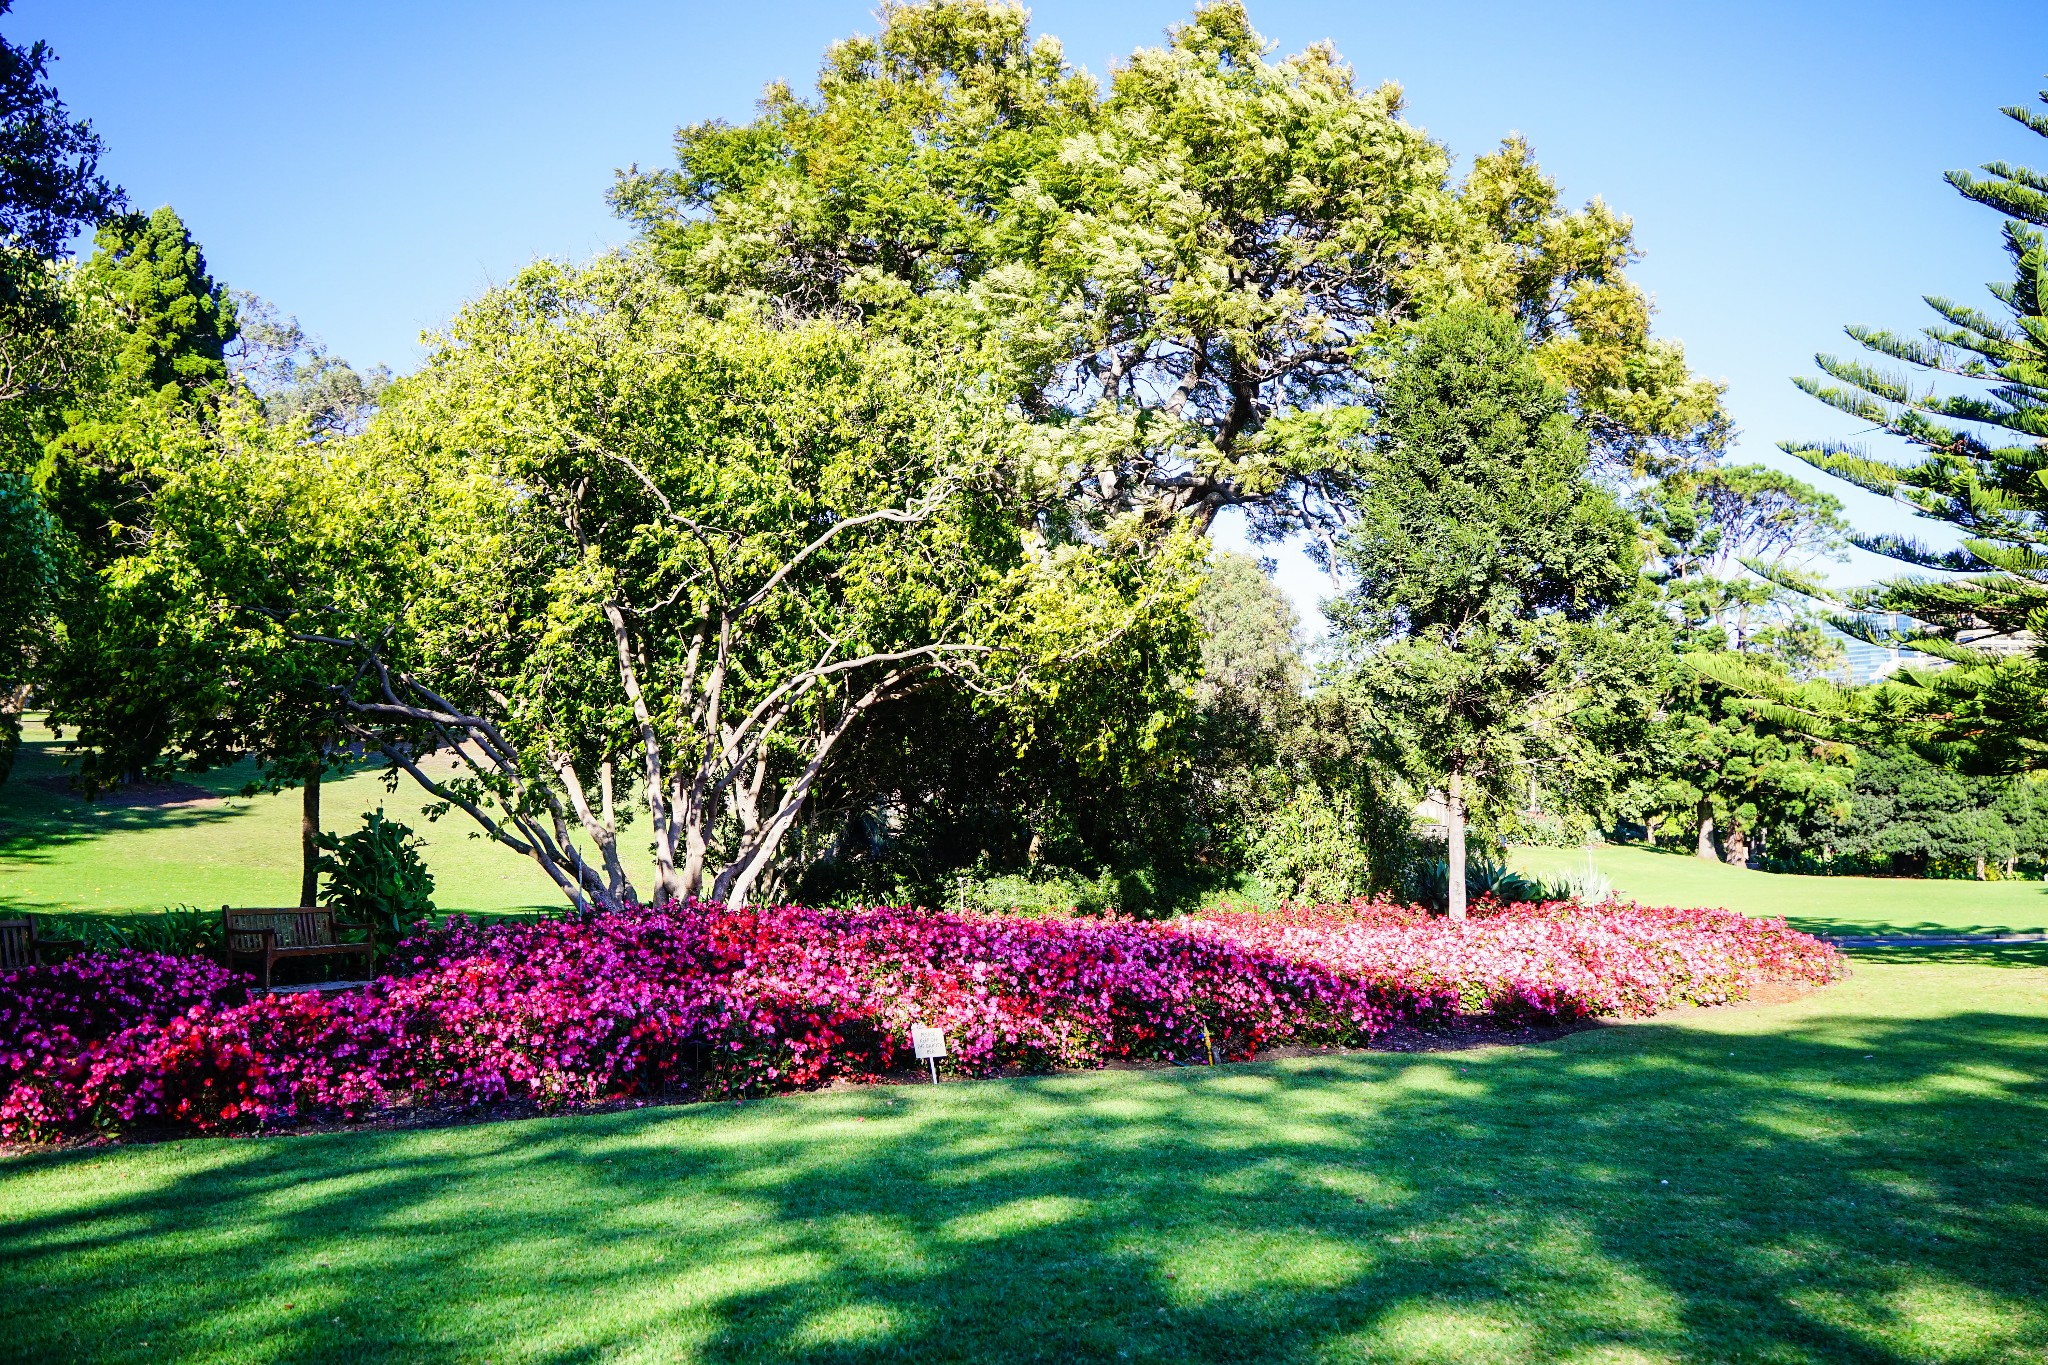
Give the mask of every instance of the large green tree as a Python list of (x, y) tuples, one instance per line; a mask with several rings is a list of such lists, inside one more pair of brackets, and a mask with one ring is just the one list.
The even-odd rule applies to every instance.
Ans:
[[(463, 311), (418, 374), (395, 385), (362, 439), (344, 444), (390, 487), (424, 481), (391, 516), (425, 518), (376, 556), (408, 577), (403, 591), (363, 594), (362, 605), (300, 601), (286, 626), (295, 640), (330, 643), (358, 671), (343, 689), (346, 740), (383, 756), (504, 844), (535, 859), (578, 904), (702, 894), (744, 901), (783, 885), (813, 791), (833, 777), (871, 717), (930, 689), (1012, 700), (1056, 726), (1065, 753), (1108, 753), (1152, 742), (1164, 720), (1129, 694), (1070, 716), (1059, 700), (1088, 696), (1094, 672), (1154, 674), (1148, 695), (1165, 697), (1194, 647), (1185, 608), (1197, 549), (1186, 537), (1145, 536), (1134, 522), (1097, 544), (1050, 539), (1017, 513), (1034, 440), (965, 374), (843, 322), (713, 318), (629, 254), (579, 269), (538, 265)], [(287, 538), (263, 553), (295, 554)]]
[(105, 330), (108, 351), (100, 385), (83, 399), (70, 424), (46, 444), (37, 472), (39, 487), (63, 530), (68, 572), (57, 602), (59, 627), (41, 684), (55, 721), (78, 730), (79, 780), (90, 789), (163, 771), (172, 758), (171, 721), (191, 680), (157, 662), (129, 631), (122, 605), (107, 592), (123, 561), (148, 548), (153, 513), (151, 471), (167, 434), (207, 417), (226, 389), (225, 347), (234, 335), (234, 306), (176, 212), (165, 206), (150, 215), (122, 215), (99, 230), (94, 254), (77, 270), (81, 307)]
[(349, 682), (358, 662), (304, 635), (316, 624), (387, 622), (407, 589), (402, 535), (419, 525), (417, 480), (405, 484), (346, 447), (316, 440), (304, 422), (274, 423), (251, 394), (237, 392), (199, 412), (178, 405), (142, 404), (127, 425), (127, 474), (144, 493), (145, 515), (92, 577), (88, 616), (74, 604), (68, 652), (50, 678), (53, 718), (72, 727), (88, 782), (111, 782), (127, 771), (203, 770), (253, 757), (258, 767), (251, 791), (301, 787), (301, 899), (311, 905), (317, 893), (322, 775), (347, 761), (337, 689)]
[[(311, 531), (330, 515), (304, 482), (323, 463), (315, 444), (362, 427), (384, 377), (362, 378), (262, 301), (232, 294), (208, 272), (202, 251), (173, 209), (120, 217), (100, 230), (95, 253), (76, 273), (71, 287), (104, 341), (99, 389), (45, 450), (43, 488), (64, 521), (74, 572), (61, 598), (60, 631), (43, 680), (54, 720), (74, 728), (80, 779), (89, 789), (179, 769), (203, 769), (253, 756), (259, 763), (256, 789), (301, 788), (302, 903), (317, 895), (323, 774), (350, 757), (340, 749), (331, 664), (273, 629), (253, 629), (226, 604), (278, 615), (305, 596), (316, 565), (333, 570), (330, 556), (310, 554), (274, 561), (237, 555), (252, 537), (232, 531), (273, 515), (301, 519)], [(240, 330), (245, 307), (255, 323), (247, 337)]]
[(1449, 151), (1404, 120), (1398, 86), (1365, 87), (1327, 45), (1277, 60), (1238, 3), (1212, 3), (1116, 68), (1106, 90), (1068, 65), (1055, 39), (1030, 37), (1021, 7), (968, 0), (884, 5), (881, 33), (832, 46), (811, 99), (772, 85), (755, 122), (683, 128), (674, 170), (626, 172), (613, 195), (682, 283), (715, 299), (765, 300), (804, 312), (855, 310), (883, 329), (969, 343), (1022, 414), (1066, 432), (1046, 482), (1073, 515), (1137, 508), (1206, 525), (1224, 507), (1241, 507), (1264, 535), (1307, 529), (1326, 553), (1348, 514), (1375, 380), (1395, 325), (1456, 298), (1477, 298), (1512, 315), (1602, 453), (1631, 467), (1699, 457), (1726, 436), (1717, 387), (1690, 376), (1677, 346), (1650, 337), (1648, 301), (1624, 274), (1634, 254), (1629, 223), (1597, 202), (1570, 212), (1522, 142), (1511, 139), (1454, 182)]
[[(1997, 211), (2012, 277), (1989, 287), (1995, 311), (1936, 296), (1925, 300), (1940, 320), (1916, 337), (1861, 326), (1847, 329), (1871, 359), (1816, 357), (1825, 378), (1796, 380), (1807, 393), (1906, 444), (1914, 452), (1904, 462), (1835, 442), (1787, 443), (1785, 449), (1828, 473), (1891, 498), (1922, 517), (1960, 533), (1960, 545), (1948, 550), (1892, 534), (1861, 534), (1856, 543), (1914, 569), (1942, 571), (1903, 576), (1855, 598), (1852, 609), (1904, 614), (1923, 624), (1903, 641), (1954, 666), (1940, 670), (1907, 668), (1866, 700), (1808, 697), (1804, 708), (1819, 715), (1858, 716), (1936, 747), (1951, 761), (1977, 771), (2008, 772), (2048, 767), (2048, 235), (2048, 176), (2023, 166), (1994, 161), (1977, 174), (1952, 170), (1945, 178), (1963, 197)], [(2003, 111), (2024, 128), (2048, 138), (2048, 115), (2021, 105)]]
[(1360, 517), (1344, 539), (1344, 562), (1356, 581), (1333, 618), (1361, 659), (1360, 676), (1389, 728), (1403, 739), (1418, 777), (1444, 792), (1449, 830), (1451, 914), (1463, 917), (1467, 809), (1476, 798), (1518, 795), (1539, 768), (1583, 785), (1604, 765), (1583, 723), (1589, 710), (1614, 707), (1646, 689), (1658, 644), (1654, 618), (1638, 612), (1630, 630), (1616, 628), (1640, 592), (1637, 526), (1615, 499), (1590, 478), (1587, 441), (1573, 421), (1564, 392), (1545, 378), (1513, 320), (1487, 310), (1465, 306), (1418, 324), (1383, 390)]
[[(715, 121), (679, 130), (673, 168), (628, 170), (613, 194), (671, 277), (716, 308), (771, 308), (799, 315), (860, 316), (874, 332), (965, 353), (999, 400), (1042, 432), (1029, 497), (1045, 525), (1103, 526), (1130, 512), (1206, 530), (1223, 509), (1241, 510), (1259, 538), (1299, 533), (1327, 565), (1362, 493), (1377, 392), (1406, 324), (1457, 301), (1477, 301), (1509, 317), (1599, 463), (1632, 473), (1700, 463), (1726, 442), (1719, 387), (1690, 374), (1679, 346), (1652, 334), (1650, 300), (1627, 276), (1637, 254), (1630, 222), (1597, 200), (1572, 209), (1522, 139), (1511, 137), (1454, 177), (1449, 150), (1404, 119), (1399, 86), (1366, 86), (1327, 44), (1281, 58), (1236, 3), (1203, 4), (1160, 45), (1136, 51), (1101, 84), (1069, 65), (1056, 38), (1031, 35), (1021, 6), (965, 0), (882, 6), (879, 32), (832, 45), (809, 92), (771, 85), (757, 118), (739, 127)], [(1365, 789), (1343, 792), (1321, 779), (1286, 792), (1301, 829), (1364, 828), (1375, 848), (1398, 842)], [(1209, 710), (1197, 707), (1176, 745), (1194, 774), (1217, 752)], [(1081, 802), (1162, 809), (1163, 764), (1149, 765), (1144, 792), (1105, 793), (1098, 781)], [(1281, 770), (1264, 764), (1209, 783), (1212, 793), (1272, 784)], [(1259, 858), (1300, 865), (1276, 844)], [(1199, 835), (1204, 867), (1222, 855)]]

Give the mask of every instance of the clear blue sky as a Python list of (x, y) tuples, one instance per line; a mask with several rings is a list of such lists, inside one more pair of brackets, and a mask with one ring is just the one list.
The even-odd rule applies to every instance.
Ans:
[[(614, 0), (355, 0), (348, 4), (19, 0), (5, 32), (53, 42), (61, 92), (104, 133), (110, 170), (140, 207), (174, 203), (202, 243), (217, 277), (270, 298), (356, 363), (414, 364), (419, 332), (537, 255), (583, 257), (625, 237), (602, 203), (614, 167), (667, 161), (673, 127), (712, 116), (743, 121), (769, 79), (806, 88), (828, 40), (876, 26), (866, 3), (701, 4)], [(1742, 435), (1734, 458), (1773, 459), (1779, 438), (1856, 434), (1786, 382), (1851, 321), (1918, 327), (1923, 292), (1980, 297), (1982, 282), (2002, 276), (1993, 214), (1960, 201), (1939, 172), (2004, 157), (2048, 168), (2048, 147), (1995, 112), (2048, 86), (2048, 0), (1849, 0), (1352, 3), (1252, 0), (1254, 22), (1287, 51), (1329, 37), (1367, 80), (1398, 79), (1409, 91), (1409, 117), (1466, 157), (1519, 130), (1574, 201), (1597, 196), (1634, 217), (1663, 332), (1684, 341), (1697, 370), (1725, 381)], [(1059, 0), (1034, 6), (1035, 28), (1061, 36), (1071, 59), (1098, 73), (1187, 13), (1187, 4)], [(1844, 496), (1864, 524), (1903, 525), (1851, 489)], [(1315, 594), (1298, 561), (1283, 575), (1299, 598)], [(1861, 559), (1841, 576), (1866, 579), (1875, 562)]]

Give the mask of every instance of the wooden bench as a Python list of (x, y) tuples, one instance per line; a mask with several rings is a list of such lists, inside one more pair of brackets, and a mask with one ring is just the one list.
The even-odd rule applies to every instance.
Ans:
[(261, 963), (262, 986), (270, 987), (274, 966), (281, 961), (325, 957), (360, 956), (367, 971), (374, 958), (374, 942), (343, 942), (337, 937), (340, 929), (368, 928), (339, 921), (333, 910), (319, 907), (241, 908), (223, 906), (226, 963), (231, 967), (239, 960)]
[(0, 921), (0, 972), (38, 965), (44, 954), (55, 954), (82, 950), (85, 944), (79, 940), (39, 938), (33, 919)]

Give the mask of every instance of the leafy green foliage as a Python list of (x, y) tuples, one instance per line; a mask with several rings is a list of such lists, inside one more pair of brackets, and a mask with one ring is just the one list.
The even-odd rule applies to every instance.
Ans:
[(92, 788), (135, 774), (210, 768), (251, 754), (262, 764), (254, 790), (295, 784), (311, 769), (339, 760), (332, 747), (339, 726), (329, 689), (347, 680), (354, 667), (327, 648), (292, 638), (291, 622), (358, 618), (394, 591), (395, 574), (383, 555), (393, 526), (377, 509), (403, 496), (403, 487), (350, 485), (371, 476), (358, 459), (310, 453), (303, 427), (272, 427), (247, 397), (226, 401), (206, 417), (172, 406), (142, 405), (123, 427), (128, 472), (148, 486), (148, 535), (128, 540), (66, 604), (66, 644), (46, 684), (54, 720), (73, 727), (81, 782)]
[[(419, 374), (394, 386), (357, 449), (389, 486), (427, 485), (388, 513), (392, 545), (376, 561), (411, 576), (403, 592), (362, 595), (403, 609), (390, 617), (344, 607), (340, 626), (301, 616), (300, 634), (352, 640), (348, 738), (388, 757), (510, 846), (539, 860), (575, 899), (638, 899), (619, 832), (635, 807), (648, 816), (656, 900), (699, 892), (736, 900), (781, 884), (811, 802), (873, 717), (925, 693), (955, 692), (1002, 713), (1019, 749), (1056, 751), (1091, 773), (1144, 762), (1171, 716), (1171, 686), (1195, 646), (1185, 609), (1200, 551), (1193, 538), (1122, 521), (1091, 542), (1064, 538), (1021, 521), (1036, 436), (1000, 410), (970, 373), (843, 322), (714, 317), (630, 253), (577, 270), (539, 265), (465, 310)], [(428, 774), (417, 757), (434, 749), (459, 761), (456, 777)]]
[[(60, 255), (78, 227), (96, 225), (122, 207), (122, 192), (97, 171), (103, 145), (87, 119), (73, 119), (50, 80), (50, 66), (57, 56), (42, 40), (21, 46), (0, 37), (0, 238), (7, 249), (18, 249), (45, 260)], [(13, 0), (0, 0), (0, 17), (11, 11)]]
[(1844, 744), (1811, 737), (1801, 725), (1789, 724), (1745, 694), (1705, 677), (1707, 663), (1740, 658), (1747, 674), (1790, 685), (1785, 671), (1764, 658), (1686, 654), (1667, 669), (1663, 698), (1633, 764), (1634, 778), (1617, 805), (1645, 825), (1654, 840), (1669, 828), (1702, 858), (1724, 857), (1731, 865), (1746, 865), (1762, 839), (1768, 848), (1792, 838), (1804, 824), (1843, 819), (1850, 810), (1853, 750)]
[[(1470, 849), (1464, 863), (1464, 895), (1469, 901), (1487, 897), (1510, 903), (1572, 898), (1575, 890), (1565, 883), (1554, 889), (1513, 869), (1504, 857), (1489, 848)], [(1450, 908), (1449, 860), (1441, 855), (1417, 860), (1403, 889), (1408, 900), (1443, 913)], [(1587, 897), (1588, 904), (1599, 898)]]
[(1304, 903), (1341, 903), (1384, 887), (1369, 839), (1360, 837), (1366, 817), (1354, 792), (1340, 789), (1332, 791), (1311, 782), (1298, 785), (1278, 809), (1266, 812), (1250, 836), (1249, 865), (1254, 875), (1292, 900)]
[[(1332, 617), (1356, 654), (1358, 684), (1403, 750), (1407, 768), (1421, 784), (1445, 783), (1451, 823), (1450, 861), (1461, 865), (1466, 801), (1511, 801), (1539, 768), (1586, 787), (1601, 783), (1612, 765), (1595, 739), (1601, 713), (1628, 710), (1653, 676), (1658, 631), (1639, 605), (1636, 527), (1621, 507), (1588, 478), (1586, 445), (1567, 409), (1565, 394), (1545, 379), (1510, 320), (1466, 307), (1422, 323), (1384, 390), (1366, 499), (1342, 549), (1356, 582)], [(1452, 913), (1463, 908), (1453, 886)]]
[(124, 591), (123, 575), (153, 550), (156, 474), (167, 465), (204, 459), (209, 439), (205, 428), (228, 378), (222, 350), (235, 331), (232, 301), (207, 272), (203, 255), (175, 212), (166, 206), (149, 215), (123, 215), (100, 229), (95, 253), (78, 271), (77, 285), (88, 322), (104, 333), (106, 356), (100, 379), (69, 426), (47, 443), (37, 473), (41, 494), (62, 527), (68, 569), (58, 601), (58, 629), (40, 681), (57, 723), (79, 726), (86, 753), (79, 779), (90, 789), (167, 770), (176, 757), (176, 715), (193, 713), (210, 680), (180, 657), (155, 655), (140, 642), (155, 631), (154, 606)]
[(1984, 877), (2038, 876), (2048, 865), (2048, 786), (2038, 780), (1974, 777), (1934, 763), (1904, 745), (1873, 746), (1859, 753), (1851, 796), (1840, 809), (1818, 812), (1788, 829), (1766, 864), (1783, 870), (1903, 876)]
[(1477, 159), (1464, 183), (1452, 183), (1448, 150), (1403, 120), (1399, 86), (1366, 87), (1327, 44), (1276, 60), (1239, 3), (1205, 3), (1160, 46), (1132, 53), (1103, 88), (1067, 64), (1056, 40), (1030, 37), (1020, 6), (939, 0), (883, 7), (881, 33), (832, 46), (811, 99), (774, 84), (750, 125), (698, 124), (677, 133), (675, 169), (625, 172), (613, 194), (679, 282), (709, 298), (817, 313), (853, 309), (882, 329), (965, 344), (1024, 414), (1072, 435), (1042, 472), (1081, 517), (1137, 507), (1206, 525), (1221, 507), (1238, 506), (1271, 535), (1306, 525), (1327, 542), (1344, 524), (1376, 378), (1398, 323), (1458, 298), (1475, 298), (1512, 315), (1607, 457), (1630, 468), (1696, 458), (1726, 439), (1718, 387), (1692, 378), (1676, 345), (1649, 338), (1649, 302), (1624, 274), (1634, 253), (1629, 222), (1597, 203), (1569, 212), (1520, 139)]
[(372, 927), (374, 940), (389, 948), (434, 914), (434, 879), (419, 854), (424, 846), (405, 824), (385, 818), (382, 808), (363, 814), (361, 827), (346, 834), (322, 833), (317, 841), (322, 852), (318, 868), (326, 880), (321, 900), (345, 919)]
[(130, 914), (116, 919), (98, 916), (70, 918), (42, 917), (39, 930), (44, 937), (82, 942), (86, 951), (104, 953), (129, 951), (187, 956), (214, 956), (225, 947), (224, 923), (220, 911), (179, 904), (159, 912)]
[[(100, 224), (123, 207), (122, 192), (97, 171), (102, 144), (87, 120), (72, 118), (49, 78), (56, 54), (42, 41), (21, 45), (0, 37), (0, 473), (27, 473), (35, 467), (43, 443), (64, 426), (64, 408), (78, 404), (98, 386), (99, 337), (81, 321), (78, 295), (62, 264), (76, 231)], [(0, 17), (12, 10), (12, 0), (0, 0)]]
[[(2013, 272), (2009, 281), (1988, 286), (2004, 317), (1945, 298), (1926, 299), (1940, 320), (1914, 338), (1859, 326), (1847, 333), (1879, 362), (1817, 356), (1824, 378), (1794, 381), (1821, 401), (1916, 448), (1911, 462), (1901, 464), (1840, 443), (1787, 443), (1784, 449), (1830, 474), (1885, 496), (1961, 534), (1961, 546), (1948, 551), (1892, 535), (1858, 535), (1858, 545), (1914, 568), (1952, 570), (1955, 575), (1899, 578), (1854, 599), (1852, 608), (1904, 613), (1925, 625), (1903, 641), (1956, 666), (1945, 670), (1906, 669), (1859, 709), (1874, 723), (1934, 747), (1945, 759), (1975, 771), (2008, 772), (2048, 767), (2048, 417), (2048, 179), (2025, 167), (1992, 162), (1980, 176), (1953, 170), (1946, 178), (1960, 194), (2003, 215), (2002, 238)], [(2048, 115), (2017, 105), (2003, 111), (2023, 127), (2048, 138)], [(1928, 375), (1931, 383), (1880, 367), (1885, 361)], [(2027, 647), (2011, 652), (1985, 648), (2001, 638)], [(1874, 638), (1884, 634), (1850, 620), (1844, 627)]]
[(149, 395), (170, 391), (186, 397), (227, 381), (226, 346), (236, 337), (236, 308), (226, 289), (211, 278), (202, 252), (176, 211), (166, 205), (147, 215), (132, 213), (113, 218), (95, 237), (95, 251), (81, 269), (82, 288), (113, 316), (117, 333), (114, 382), (122, 393)]
[(24, 479), (0, 472), (0, 781), (5, 781), (21, 738), (19, 697), (32, 678), (38, 654), (47, 646), (48, 619), (58, 578), (56, 527)]

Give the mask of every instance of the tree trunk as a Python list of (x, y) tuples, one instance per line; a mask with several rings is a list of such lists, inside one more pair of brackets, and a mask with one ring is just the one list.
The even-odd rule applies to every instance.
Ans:
[(1980, 853), (1975, 858), (1975, 879), (1982, 882), (1987, 880), (1986, 871), (1986, 860), (1984, 854)]
[(1707, 861), (1720, 861), (1714, 843), (1714, 823), (1711, 805), (1704, 797), (1698, 805), (1697, 820), (1696, 856)]
[(1747, 867), (1749, 858), (1749, 849), (1746, 831), (1739, 821), (1732, 821), (1725, 839), (1726, 861), (1729, 866)]
[(1455, 770), (1448, 775), (1446, 804), (1447, 812), (1447, 881), (1449, 918), (1462, 921), (1467, 915), (1466, 858), (1466, 811), (1462, 793), (1462, 774)]
[(309, 772), (302, 786), (302, 814), (301, 829), (302, 879), (299, 905), (309, 907), (318, 904), (319, 877), (318, 864), (320, 854), (318, 839), (321, 829), (321, 767), (316, 764)]

